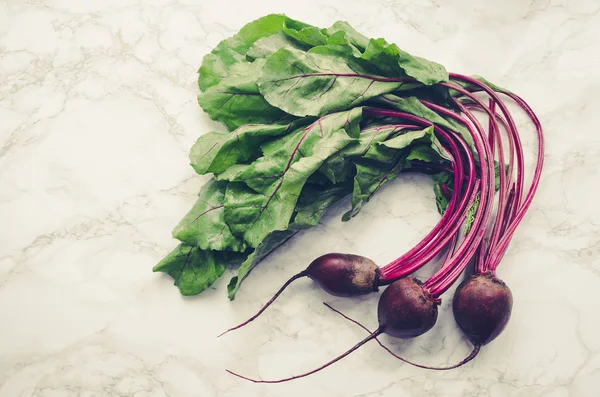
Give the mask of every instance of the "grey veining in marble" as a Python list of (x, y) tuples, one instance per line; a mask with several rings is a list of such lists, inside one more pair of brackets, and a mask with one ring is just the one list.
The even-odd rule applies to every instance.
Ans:
[[(257, 0), (0, 0), (0, 397), (164, 397), (261, 396), (392, 397), (484, 396), (501, 397), (591, 397), (600, 395), (600, 212), (597, 193), (600, 180), (600, 2), (593, 0), (394, 1), (322, 0), (285, 1)], [(408, 175), (387, 187), (349, 224), (339, 221), (348, 203), (337, 205), (317, 228), (299, 235), (258, 267), (232, 303), (226, 299), (225, 285), (232, 271), (199, 297), (182, 298), (169, 277), (151, 273), (151, 267), (176, 244), (169, 231), (189, 208), (203, 180), (188, 165), (187, 152), (199, 134), (218, 127), (196, 105), (196, 71), (204, 54), (251, 19), (276, 11), (324, 27), (342, 18), (370, 37), (385, 37), (408, 51), (443, 63), (451, 71), (480, 75), (525, 97), (543, 120), (547, 139), (546, 166), (540, 190), (498, 271), (511, 288), (516, 302), (509, 327), (470, 364), (452, 372), (429, 372), (401, 364), (372, 343), (319, 375), (282, 385), (254, 385), (227, 375), (225, 368), (267, 378), (286, 376), (314, 367), (362, 339), (364, 332), (329, 312), (320, 302), (327, 301), (375, 328), (376, 295), (352, 300), (330, 297), (306, 280), (296, 283), (262, 318), (241, 331), (216, 340), (216, 334), (254, 312), (287, 278), (319, 255), (330, 251), (359, 252), (384, 265), (417, 242), (438, 221), (429, 180)], [(409, 342), (385, 339), (396, 351), (419, 362), (436, 365), (459, 361), (471, 349), (452, 321), (449, 291), (444, 297), (439, 320), (433, 331)], [(522, 115), (518, 117), (530, 165), (536, 142)]]

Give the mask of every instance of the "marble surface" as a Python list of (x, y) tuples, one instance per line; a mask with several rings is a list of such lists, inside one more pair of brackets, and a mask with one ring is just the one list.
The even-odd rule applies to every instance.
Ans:
[[(600, 167), (599, 100), (600, 78), (600, 3), (594, 0), (412, 1), (307, 0), (294, 2), (231, 0), (0, 0), (0, 397), (133, 396), (137, 397), (238, 396), (402, 396), (597, 397), (600, 380), (600, 214), (596, 192)], [(285, 280), (318, 255), (334, 250), (364, 254), (383, 264), (410, 247), (437, 221), (430, 184), (425, 178), (404, 177), (385, 189), (349, 224), (339, 221), (347, 202), (333, 209), (320, 226), (295, 238), (256, 269), (233, 302), (226, 300), (225, 285), (231, 272), (199, 297), (182, 298), (169, 277), (151, 273), (151, 267), (176, 244), (169, 232), (191, 205), (203, 180), (188, 166), (187, 151), (200, 133), (216, 128), (196, 104), (196, 71), (205, 53), (249, 20), (276, 11), (323, 27), (343, 18), (371, 37), (385, 37), (411, 52), (439, 61), (452, 71), (480, 75), (516, 91), (530, 102), (545, 124), (547, 140), (546, 166), (540, 191), (498, 272), (513, 290), (515, 304), (510, 326), (471, 364), (451, 372), (430, 372), (402, 365), (371, 344), (317, 376), (281, 385), (256, 385), (231, 377), (225, 367), (267, 378), (290, 375), (319, 364), (363, 338), (363, 332), (329, 312), (320, 302), (327, 301), (375, 328), (377, 295), (352, 300), (330, 297), (307, 281), (298, 282), (269, 312), (246, 329), (217, 340), (218, 332), (251, 314)], [(455, 363), (471, 349), (457, 330), (448, 306), (451, 291), (445, 295), (438, 324), (430, 333), (411, 341), (396, 342), (386, 339), (398, 353), (427, 364)], [(532, 136), (523, 131), (529, 158), (536, 146)]]

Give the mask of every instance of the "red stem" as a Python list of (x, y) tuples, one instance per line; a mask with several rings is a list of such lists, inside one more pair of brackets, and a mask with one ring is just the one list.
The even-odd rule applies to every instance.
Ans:
[[(521, 98), (515, 94), (509, 93), (504, 93), (522, 107), (529, 117), (535, 126), (538, 139), (538, 146), (537, 161), (533, 176), (531, 185), (522, 205), (519, 208), (513, 221), (507, 229), (504, 235), (497, 245), (494, 251), (490, 255), (488, 268), (495, 270), (504, 254), (513, 235), (517, 227), (522, 220), (533, 199), (539, 185), (544, 161), (544, 142), (543, 131), (541, 123), (529, 105)], [(518, 202), (515, 206), (517, 208)]]
[[(459, 74), (453, 73), (449, 73), (450, 79), (467, 82), (479, 88), (478, 89), (485, 92), (495, 101), (506, 119), (508, 130), (507, 132), (511, 135), (517, 147), (516, 153), (518, 170), (517, 175), (516, 196), (517, 206), (521, 205), (520, 204), (524, 180), (523, 170), (524, 168), (523, 153), (517, 149), (521, 146), (520, 139), (516, 125), (508, 109), (496, 92), (486, 85), (473, 78)], [(455, 88), (451, 84), (443, 83), (441, 84), (455, 90)], [(460, 93), (469, 92), (461, 88)], [(475, 98), (469, 93), (468, 97), (472, 99)], [(478, 99), (476, 102), (481, 103)]]
[[(444, 246), (460, 226), (456, 221), (468, 209), (467, 204), (475, 179), (474, 160), (470, 151), (463, 140), (456, 139), (462, 145), (468, 161), (468, 176), (467, 180), (468, 186), (467, 191), (460, 203), (456, 212), (454, 208), (454, 196), (442, 218), (430, 233), (418, 244), (399, 258), (387, 265), (381, 268), (382, 273), (381, 282), (387, 282), (400, 278), (415, 271), (442, 250)], [(368, 108), (364, 112), (384, 116), (402, 118), (427, 125), (431, 125), (431, 123), (416, 116), (401, 112)], [(445, 142), (450, 144), (450, 150), (454, 153), (458, 153), (453, 137), (438, 126), (434, 126), (435, 130)], [(462, 178), (461, 163), (455, 161), (455, 197), (462, 187)], [(428, 244), (433, 246), (433, 249), (423, 250)], [(443, 237), (440, 242), (434, 240), (438, 235)], [(460, 159), (463, 157), (455, 154), (454, 159)], [(423, 260), (423, 255), (429, 259)], [(451, 232), (447, 233), (450, 228)]]
[[(476, 133), (466, 120), (450, 111), (437, 105), (433, 109), (454, 118), (468, 127), (471, 132), (479, 157), (480, 175), (481, 179), (480, 188), (480, 202), (474, 218), (472, 228), (460, 245), (455, 254), (438, 272), (424, 283), (423, 289), (428, 292), (434, 297), (438, 297), (450, 287), (460, 275), (474, 254), (485, 233), (485, 229), (492, 210), (494, 190), (494, 166), (493, 157), (490, 156), (491, 150), (489, 143), (485, 138), (485, 134), (481, 125), (474, 115), (459, 102), (455, 100), (455, 103), (476, 128)], [(480, 100), (462, 88), (446, 85), (456, 90), (485, 107)]]

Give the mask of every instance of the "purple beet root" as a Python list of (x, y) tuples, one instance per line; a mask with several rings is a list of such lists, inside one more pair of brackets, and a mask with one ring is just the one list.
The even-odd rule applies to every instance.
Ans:
[(393, 282), (383, 293), (379, 301), (378, 310), (378, 318), (380, 327), (384, 333), (400, 338), (410, 338), (418, 336), (430, 330), (436, 322), (438, 314), (438, 302), (426, 292), (422, 289), (422, 283), (417, 279), (412, 277), (408, 277)]
[(351, 254), (331, 253), (322, 256), (316, 259), (310, 264), (306, 270), (307, 276), (313, 280), (318, 284), (326, 291), (332, 295), (345, 297), (365, 294), (378, 291), (380, 273), (379, 268), (373, 261), (365, 257)]
[(291, 283), (300, 278), (309, 277), (318, 284), (326, 291), (333, 295), (345, 297), (361, 295), (378, 291), (380, 275), (379, 267), (371, 260), (362, 256), (350, 254), (334, 253), (330, 253), (317, 258), (304, 270), (291, 277), (257, 313), (242, 323), (223, 332), (220, 336), (244, 326), (251, 322), (263, 313)]
[(453, 301), (453, 311), (456, 322), (467, 337), (475, 346), (485, 345), (497, 337), (504, 329), (510, 318), (513, 300), (511, 291), (505, 283), (490, 273), (472, 275), (460, 284), (455, 293)]

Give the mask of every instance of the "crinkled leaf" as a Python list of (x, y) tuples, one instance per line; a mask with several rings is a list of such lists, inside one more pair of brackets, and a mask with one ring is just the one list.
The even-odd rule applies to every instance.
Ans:
[(320, 29), (312, 26), (297, 30), (288, 28), (284, 28), (283, 31), (286, 35), (305, 45), (313, 47), (314, 46), (323, 45), (327, 43), (328, 36)]
[[(314, 129), (319, 136), (323, 136), (325, 131), (330, 131), (336, 128), (344, 130), (351, 138), (357, 138), (361, 135), (360, 124), (362, 117), (362, 108), (358, 107), (346, 112), (339, 112), (330, 114), (320, 118), (307, 117), (299, 119), (295, 122), (294, 127), (298, 126), (307, 125), (309, 129)], [(288, 134), (275, 140), (267, 142), (260, 147), (264, 156), (270, 156), (280, 151), (282, 147), (294, 148), (297, 143), (297, 136), (293, 134)], [(293, 131), (298, 134), (298, 129)]]
[[(436, 161), (442, 161), (446, 156), (440, 143), (435, 136), (432, 126), (421, 130), (405, 130), (398, 134), (393, 138), (371, 144), (364, 156), (364, 158), (386, 163), (392, 160), (399, 150), (405, 149), (412, 145), (419, 146), (426, 144), (431, 150), (437, 154)], [(406, 160), (410, 154), (413, 158), (416, 153), (412, 153), (416, 147), (412, 147), (405, 154)]]
[(214, 176), (216, 180), (223, 181), (233, 181), (237, 178), (250, 167), (250, 164), (237, 164), (230, 167), (225, 171)]
[(312, 186), (304, 189), (298, 201), (294, 217), (289, 229), (285, 231), (278, 231), (273, 233), (266, 237), (253, 253), (249, 255), (245, 262), (240, 266), (237, 276), (233, 277), (228, 285), (229, 298), (233, 300), (242, 283), (254, 267), (267, 255), (272, 252), (296, 234), (298, 230), (312, 227), (318, 224), (319, 221), (327, 209), (332, 204), (351, 192), (351, 187), (347, 185), (330, 186), (324, 187), (316, 187)]
[[(331, 44), (328, 39), (328, 44), (314, 47), (308, 50), (308, 53), (317, 55), (321, 55), (332, 58), (339, 58), (342, 62), (347, 62), (351, 69), (355, 71), (361, 70), (361, 74), (368, 76), (377, 76), (380, 71), (378, 68), (360, 59), (361, 53), (353, 46), (349, 42), (335, 44)], [(402, 89), (408, 89), (408, 85), (404, 85)]]
[[(472, 78), (486, 85), (496, 92), (511, 93), (510, 91), (495, 84), (489, 81), (483, 77), (477, 75), (473, 75)], [(453, 79), (453, 83), (458, 84), (464, 88), (471, 92), (476, 92), (481, 91), (481, 88), (477, 85), (462, 81), (454, 81)], [(451, 95), (455, 97), (459, 97), (463, 95), (457, 91), (452, 90)]]
[(382, 186), (395, 179), (404, 168), (409, 166), (408, 157), (412, 152), (414, 145), (422, 145), (427, 144), (438, 155), (439, 161), (444, 160), (440, 152), (439, 143), (435, 137), (432, 126), (421, 130), (410, 130), (404, 131), (390, 139), (384, 141), (372, 143), (362, 159), (356, 162), (356, 173), (352, 196), (352, 209), (343, 216), (343, 220), (346, 221), (358, 214), (361, 209)]
[[(419, 131), (413, 131), (403, 132), (392, 138), (377, 144), (377, 146), (384, 146), (393, 149), (403, 149), (411, 145), (410, 151), (406, 158), (409, 160), (421, 160), (431, 162), (442, 162), (445, 160), (451, 160), (434, 132), (433, 126), (431, 126)], [(424, 143), (430, 150), (426, 155), (422, 148)], [(420, 155), (427, 156), (427, 158), (418, 158)]]
[(265, 124), (285, 117), (286, 113), (268, 103), (259, 92), (256, 83), (256, 79), (261, 70), (265, 60), (260, 59), (251, 63), (247, 62), (236, 63), (230, 68), (228, 77), (221, 80), (218, 84), (211, 87), (198, 96), (198, 103), (213, 120), (221, 122), (226, 125), (229, 130), (233, 130), (245, 124), (251, 123), (258, 124)]
[(445, 157), (440, 156), (440, 152), (429, 145), (419, 144), (421, 145), (416, 145), (410, 149), (410, 151), (406, 158), (409, 161), (418, 161), (430, 163), (437, 163), (441, 162)]
[(453, 174), (449, 172), (444, 171), (436, 174), (432, 175), (432, 177), (434, 184), (433, 188), (436, 199), (436, 205), (439, 213), (443, 215), (447, 208), (450, 200), (453, 194), (454, 186)]
[(178, 287), (182, 295), (194, 295), (203, 291), (209, 287), (224, 273), (227, 261), (227, 255), (221, 252), (205, 251), (198, 248), (185, 244), (180, 244), (160, 262), (153, 269), (154, 272), (163, 272), (167, 273), (175, 280), (174, 284)]
[(342, 218), (343, 221), (347, 221), (358, 214), (362, 208), (380, 188), (397, 177), (406, 165), (406, 163), (401, 154), (397, 154), (390, 164), (383, 164), (370, 161), (361, 161), (356, 163), (356, 175), (354, 179), (354, 183), (352, 195), (352, 206), (351, 210), (345, 213)]
[(227, 183), (212, 180), (203, 186), (199, 193), (199, 197), (193, 207), (179, 223), (172, 232), (173, 237), (184, 243), (196, 246), (204, 250), (231, 251), (235, 251), (240, 252), (245, 250), (246, 246), (243, 240), (233, 235), (230, 230), (224, 219), (224, 202), (226, 187)]
[(465, 223), (464, 233), (466, 234), (470, 231), (475, 219), (475, 215), (477, 211), (479, 204), (480, 194), (478, 193), (474, 201), (471, 205), (467, 211)]
[[(337, 36), (336, 40), (343, 34), (347, 41), (355, 47), (361, 52), (365, 50), (369, 43), (369, 38), (363, 35), (358, 32), (349, 24), (345, 21), (336, 21), (331, 27), (327, 29), (327, 33), (328, 33), (330, 37)], [(338, 43), (331, 43), (334, 44), (340, 44)]]
[(266, 58), (280, 49), (284, 47), (291, 47), (306, 51), (311, 47), (306, 44), (298, 41), (282, 32), (279, 32), (270, 36), (259, 39), (251, 46), (247, 53), (247, 57), (249, 60), (253, 60), (261, 58)]
[[(298, 129), (276, 140), (270, 142), (262, 147), (263, 156), (259, 158), (249, 165), (245, 171), (236, 175), (232, 181), (244, 182), (255, 191), (260, 192), (268, 191), (291, 166), (294, 162), (312, 157), (316, 148), (323, 153), (334, 153), (343, 149), (348, 144), (346, 137), (356, 138), (360, 133), (359, 123), (362, 116), (362, 108), (355, 108), (350, 111), (330, 114), (319, 119), (308, 126)], [(339, 131), (344, 138), (341, 147), (337, 139), (331, 140), (331, 135)]]
[(231, 133), (212, 132), (202, 135), (192, 147), (189, 155), (191, 163), (196, 172), (200, 174), (213, 173), (220, 173), (225, 171), (232, 166), (255, 157), (261, 143), (270, 138), (285, 134), (291, 126), (291, 122), (279, 124), (246, 124), (239, 127)]
[(281, 31), (286, 25), (291, 23), (298, 28), (311, 26), (297, 21), (292, 20), (284, 15), (278, 14), (270, 14), (253, 21), (242, 27), (237, 34), (220, 42), (211, 53), (204, 57), (202, 65), (199, 70), (199, 87), (203, 91), (217, 84), (229, 75), (229, 71), (234, 64), (244, 61), (246, 53), (251, 46), (260, 38), (267, 37)]
[(383, 38), (370, 40), (361, 58), (369, 61), (380, 68), (387, 76), (409, 76), (426, 85), (432, 85), (444, 81), (448, 81), (448, 74), (445, 68), (439, 64), (417, 56), (414, 56), (402, 50), (395, 44), (388, 44)]
[(319, 172), (325, 175), (333, 183), (337, 183), (345, 181), (354, 176), (355, 170), (354, 163), (350, 160), (365, 156), (371, 144), (385, 140), (402, 130), (402, 127), (397, 125), (376, 125), (361, 130), (358, 140), (349, 144), (343, 150), (327, 159), (321, 167)]
[(348, 52), (357, 58), (360, 58), (362, 54), (361, 50), (348, 38), (346, 32), (342, 31), (338, 31), (328, 37), (327, 42), (327, 46), (331, 47), (336, 46), (341, 46), (347, 49), (347, 50), (343, 52)]
[[(438, 84), (431, 86), (425, 86), (423, 85), (410, 90), (402, 91), (402, 97), (415, 97), (419, 99), (433, 103), (454, 111), (455, 112), (460, 113), (460, 107), (455, 103), (455, 99), (451, 94), (451, 90), (444, 86)], [(454, 119), (448, 118), (449, 121)]]
[(448, 117), (445, 117), (423, 105), (419, 99), (415, 97), (409, 97), (405, 98), (390, 94), (386, 94), (373, 99), (373, 103), (381, 104), (404, 112), (409, 113), (427, 120), (443, 128), (459, 133), (468, 144), (472, 147), (473, 145), (473, 139), (467, 128), (453, 119)]
[(485, 84), (495, 91), (498, 92), (506, 93), (510, 93), (512, 92), (508, 90), (497, 85), (493, 83), (481, 76), (475, 75), (474, 74), (473, 78)]
[(241, 265), (238, 270), (238, 274), (231, 279), (227, 287), (229, 300), (233, 300), (242, 283), (256, 265), (268, 255), (292, 237), (297, 231), (290, 230), (289, 230), (275, 232), (266, 237), (261, 243), (247, 258)]
[(339, 185), (319, 186), (306, 186), (303, 190), (301, 195), (298, 200), (295, 213), (289, 229), (303, 229), (312, 227), (317, 225), (326, 210), (334, 203), (349, 194), (352, 190), (351, 184), (337, 184)]
[[(264, 188), (260, 193), (240, 183), (232, 183), (227, 191), (225, 212), (226, 220), (234, 232), (243, 235), (245, 241), (251, 246), (255, 247), (269, 234), (274, 231), (287, 229), (298, 197), (308, 177), (317, 170), (326, 157), (349, 142), (349, 138), (340, 130), (327, 137), (331, 146), (316, 149), (311, 157), (305, 157), (295, 162), (288, 168), (280, 172), (280, 176), (274, 176), (272, 185), (263, 184)], [(270, 172), (274, 171), (276, 167), (271, 167)]]
[(320, 119), (309, 126), (298, 130), (292, 133), (293, 139), (287, 139), (281, 146), (255, 161), (243, 172), (237, 175), (233, 183), (228, 186), (225, 201), (225, 219), (235, 234), (242, 236), (251, 247), (257, 247), (266, 236), (275, 231), (287, 229), (298, 198), (307, 180), (321, 165), (329, 157), (344, 148), (352, 139), (345, 128), (352, 130), (352, 126), (362, 115), (361, 109), (354, 109), (349, 112), (345, 112)]
[(324, 54), (308, 53), (291, 48), (282, 48), (267, 59), (258, 82), (259, 90), (269, 103), (291, 114), (299, 116), (321, 116), (329, 113), (354, 107), (375, 96), (391, 92), (405, 84), (401, 82), (386, 82), (376, 81), (377, 76), (367, 75), (365, 70), (349, 57), (345, 59), (338, 57), (332, 57)]
[(198, 83), (199, 88), (204, 91), (220, 82), (227, 77), (230, 68), (234, 65), (245, 60), (245, 56), (230, 48), (224, 47), (221, 48), (217, 47), (212, 53), (208, 54), (204, 57), (203, 62), (199, 70)]

